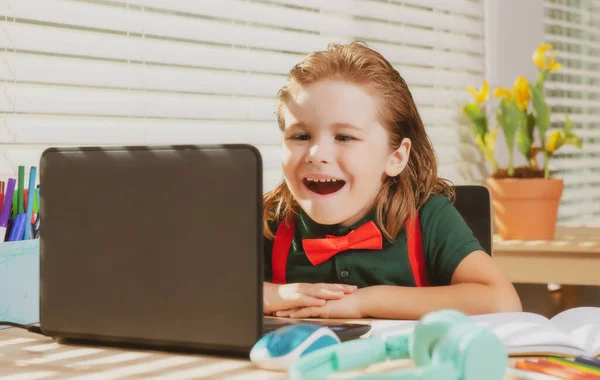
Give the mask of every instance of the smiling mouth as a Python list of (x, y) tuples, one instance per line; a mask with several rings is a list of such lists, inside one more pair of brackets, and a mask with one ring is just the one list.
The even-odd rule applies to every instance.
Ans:
[(316, 180), (307, 178), (304, 178), (303, 182), (308, 189), (313, 192), (321, 195), (325, 195), (334, 193), (338, 191), (345, 185), (345, 181), (337, 179)]

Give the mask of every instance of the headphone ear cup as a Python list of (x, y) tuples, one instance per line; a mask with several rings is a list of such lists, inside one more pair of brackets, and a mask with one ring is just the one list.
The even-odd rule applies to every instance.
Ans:
[(427, 314), (420, 319), (409, 339), (409, 354), (416, 366), (425, 366), (431, 363), (433, 347), (440, 338), (444, 336), (449, 329), (458, 324), (471, 322), (467, 316), (455, 310), (443, 310), (434, 312)]
[(458, 373), (458, 378), (462, 380), (503, 380), (508, 363), (508, 359), (503, 342), (491, 331), (478, 326), (471, 321), (452, 326), (435, 346), (432, 355), (432, 365), (435, 366), (444, 363), (451, 363)]

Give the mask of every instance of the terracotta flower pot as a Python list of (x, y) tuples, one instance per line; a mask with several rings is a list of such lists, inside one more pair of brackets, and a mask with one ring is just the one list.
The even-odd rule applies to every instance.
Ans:
[(491, 194), (494, 219), (499, 235), (504, 239), (537, 240), (550, 240), (554, 238), (559, 204), (563, 189), (563, 179), (545, 179), (541, 178), (523, 179), (497, 179), (491, 178), (486, 181)]

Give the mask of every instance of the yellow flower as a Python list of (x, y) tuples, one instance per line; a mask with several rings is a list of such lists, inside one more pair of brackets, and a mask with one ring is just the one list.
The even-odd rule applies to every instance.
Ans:
[(531, 97), (529, 90), (529, 85), (525, 77), (519, 76), (514, 83), (513, 87), (513, 91), (512, 93), (514, 97), (516, 103), (518, 107), (522, 110), (526, 110), (528, 106), (528, 103)]
[(483, 84), (480, 90), (478, 91), (473, 88), (474, 87), (468, 86), (467, 85), (466, 89), (474, 98), (478, 104), (481, 104), (485, 102), (489, 97), (489, 85), (487, 81), (488, 80), (484, 80)]
[(501, 87), (494, 90), (494, 97), (498, 98), (502, 97), (507, 101), (511, 101), (513, 96), (512, 91), (506, 88), (503, 88)]
[[(539, 69), (543, 70), (547, 70), (554, 71), (558, 70), (563, 66), (559, 63), (555, 63), (555, 51), (550, 44), (541, 44), (535, 51), (532, 58), (534, 63)], [(549, 50), (549, 57), (546, 56), (546, 54)]]
[(531, 98), (529, 90), (529, 84), (524, 76), (520, 76), (515, 80), (512, 91), (507, 88), (500, 87), (495, 89), (493, 94), (497, 98), (503, 97), (508, 103), (514, 99), (518, 107), (522, 110), (526, 110), (528, 106), (528, 103)]
[(560, 131), (558, 130), (554, 130), (548, 137), (546, 143), (546, 148), (547, 152), (552, 153), (557, 149), (559, 144), (560, 138)]

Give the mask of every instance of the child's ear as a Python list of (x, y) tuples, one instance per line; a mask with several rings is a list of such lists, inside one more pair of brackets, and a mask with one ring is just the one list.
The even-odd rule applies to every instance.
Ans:
[(385, 172), (389, 177), (394, 177), (400, 174), (404, 169), (408, 163), (410, 152), (411, 146), (411, 142), (409, 138), (404, 138), (401, 143), (397, 150), (391, 153), (390, 157), (386, 166)]

